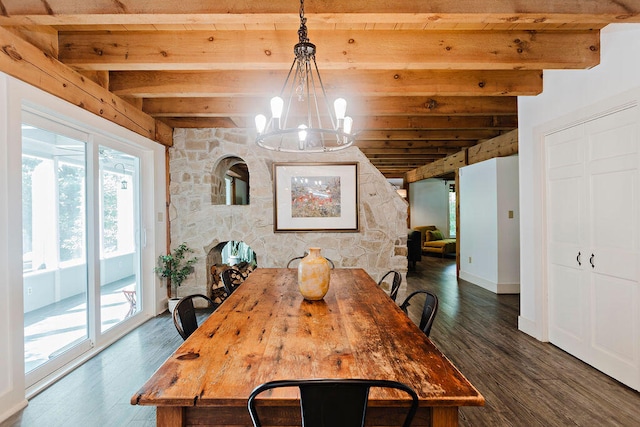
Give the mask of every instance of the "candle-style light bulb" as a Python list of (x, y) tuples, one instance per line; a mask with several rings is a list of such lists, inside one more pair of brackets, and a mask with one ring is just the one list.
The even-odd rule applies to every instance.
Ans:
[(256, 128), (258, 133), (261, 134), (263, 133), (266, 127), (267, 120), (265, 116), (262, 114), (258, 114), (255, 118), (255, 122)]
[(338, 120), (341, 120), (345, 118), (346, 109), (347, 105), (347, 101), (343, 98), (337, 98), (334, 102), (334, 109)]
[(343, 98), (337, 98), (334, 102), (334, 108), (336, 116), (337, 122), (337, 129), (340, 129), (343, 125), (343, 123), (345, 116), (347, 104), (346, 100)]
[(351, 133), (353, 123), (353, 119), (349, 116), (346, 116), (344, 119), (344, 130), (343, 128), (344, 133), (349, 134)]
[(299, 131), (298, 132), (299, 144), (299, 148), (300, 150), (304, 150), (306, 142), (307, 134), (307, 126), (303, 124), (302, 124), (298, 126)]
[[(344, 119), (343, 132), (346, 134), (350, 134), (352, 129), (353, 121), (353, 120), (350, 116), (346, 116)], [(343, 139), (343, 143), (346, 144), (348, 143), (348, 137), (344, 135)]]
[(284, 101), (280, 96), (276, 96), (271, 99), (271, 107), (272, 115), (274, 122), (274, 129), (281, 129), (280, 123), (284, 105)]

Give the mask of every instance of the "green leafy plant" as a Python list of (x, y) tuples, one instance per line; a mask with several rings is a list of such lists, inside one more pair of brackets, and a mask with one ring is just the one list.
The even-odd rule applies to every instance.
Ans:
[(239, 256), (239, 254), (241, 243), (240, 241), (231, 241), (230, 244), (230, 255), (233, 256)]
[(172, 287), (172, 295), (175, 295), (174, 290), (181, 285), (184, 280), (193, 272), (193, 264), (197, 262), (197, 258), (195, 257), (187, 259), (188, 254), (195, 252), (187, 246), (186, 243), (182, 243), (170, 253), (166, 255), (162, 255), (158, 257), (158, 266), (154, 268), (155, 272), (164, 278), (168, 278)]

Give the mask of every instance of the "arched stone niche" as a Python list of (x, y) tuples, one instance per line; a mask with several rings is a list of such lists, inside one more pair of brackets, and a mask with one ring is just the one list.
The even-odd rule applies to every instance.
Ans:
[[(226, 156), (217, 161), (211, 176), (211, 203), (214, 205), (249, 205), (249, 172), (247, 164), (242, 158), (235, 156)], [(231, 187), (231, 191), (227, 193), (227, 181)]]

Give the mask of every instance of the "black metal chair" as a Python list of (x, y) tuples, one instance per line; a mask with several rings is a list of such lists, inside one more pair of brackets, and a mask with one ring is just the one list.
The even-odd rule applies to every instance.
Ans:
[(392, 270), (388, 272), (379, 280), (378, 284), (380, 287), (388, 276), (393, 275), (393, 278), (389, 293), (390, 298), (395, 302), (397, 297), (398, 292), (402, 281), (402, 277), (400, 273), (396, 271)]
[(244, 280), (241, 276), (240, 272), (234, 268), (228, 268), (221, 273), (221, 278), (226, 292), (228, 297), (242, 284)]
[[(286, 269), (287, 268), (291, 268), (291, 266), (295, 261), (303, 259), (307, 254), (306, 252), (305, 255), (296, 257), (293, 258), (288, 261)], [(331, 259), (324, 257), (329, 263), (332, 270), (333, 269), (335, 268), (335, 264), (334, 263)]]
[(408, 271), (414, 271), (416, 267), (416, 262), (421, 260), (422, 254), (422, 250), (421, 233), (415, 230), (408, 233), (407, 246)]
[(403, 427), (409, 427), (416, 413), (418, 406), (418, 397), (414, 390), (402, 383), (394, 381), (382, 380), (352, 379), (309, 379), (307, 380), (283, 380), (264, 383), (253, 390), (248, 399), (248, 409), (255, 427), (261, 426), (256, 407), (256, 397), (263, 392), (272, 389), (282, 387), (298, 387), (300, 391), (300, 404), (302, 412), (302, 426), (307, 427), (364, 427), (369, 392), (370, 388), (375, 387), (391, 388), (400, 390), (410, 396), (412, 400), (402, 424)]
[(428, 337), (438, 309), (438, 299), (436, 295), (430, 292), (423, 290), (412, 292), (399, 307), (406, 313), (410, 304), (410, 300), (415, 296), (419, 294), (425, 294), (425, 299), (420, 320), (419, 327)]
[(185, 340), (198, 328), (198, 324), (195, 312), (195, 308), (193, 302), (193, 298), (201, 298), (205, 300), (215, 309), (218, 306), (208, 297), (201, 294), (194, 294), (182, 298), (176, 305), (173, 312), (173, 321), (176, 328), (181, 337)]

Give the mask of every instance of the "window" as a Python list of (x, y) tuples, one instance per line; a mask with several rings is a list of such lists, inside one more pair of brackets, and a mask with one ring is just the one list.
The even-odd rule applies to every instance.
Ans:
[(451, 238), (456, 237), (456, 199), (455, 184), (450, 184), (449, 187), (449, 235)]
[(45, 130), (24, 124), (23, 129), (22, 184), (23, 192), (23, 271), (27, 272), (39, 270), (56, 269), (64, 262), (83, 262), (86, 253), (85, 236), (85, 143)]

